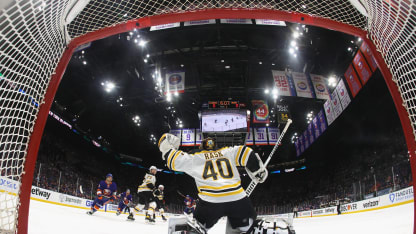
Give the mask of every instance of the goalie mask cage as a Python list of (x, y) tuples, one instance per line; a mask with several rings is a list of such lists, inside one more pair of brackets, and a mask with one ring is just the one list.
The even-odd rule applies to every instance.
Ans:
[(416, 3), (412, 0), (313, 0), (291, 1), (262, 0), (95, 0), (0, 0), (0, 150), (1, 176), (18, 181), (17, 194), (0, 190), (0, 233), (27, 233), (31, 187), (38, 150), (47, 116), (62, 76), (75, 48), (85, 43), (134, 29), (169, 23), (194, 20), (230, 18), (265, 19), (279, 20), (327, 28), (360, 37), (370, 46), (393, 99), (400, 118), (409, 152), (413, 178), (415, 182), (416, 161), (415, 157), (416, 143), (415, 137), (416, 115)]

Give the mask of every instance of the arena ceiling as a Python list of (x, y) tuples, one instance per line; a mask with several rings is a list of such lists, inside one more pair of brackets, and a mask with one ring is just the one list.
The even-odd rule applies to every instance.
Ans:
[[(199, 128), (198, 112), (205, 102), (215, 100), (235, 100), (249, 104), (252, 99), (266, 99), (270, 103), (288, 103), (294, 123), (285, 140), (289, 145), (290, 136), (295, 132), (302, 132), (306, 127), (306, 114), (311, 111), (318, 112), (324, 102), (320, 100), (292, 97), (279, 97), (276, 101), (264, 93), (265, 88), (273, 88), (273, 79), (270, 70), (282, 70), (289, 69), (300, 72), (310, 72), (316, 74), (342, 76), (359, 45), (358, 38), (338, 32), (316, 27), (288, 23), (284, 26), (244, 25), (222, 24), (217, 20), (216, 24), (176, 28), (154, 31), (148, 28), (112, 36), (92, 43), (89, 47), (74, 53), (58, 90), (52, 110), (92, 136), (108, 143), (110, 148), (117, 152), (142, 158), (146, 161), (153, 161), (158, 151), (150, 138), (151, 134), (158, 138), (162, 133), (179, 127), (178, 119), (182, 120), (183, 128)], [(172, 102), (167, 102), (157, 90), (157, 74), (154, 78), (155, 71), (163, 72), (170, 70), (184, 70), (186, 74), (186, 88), (185, 93), (173, 98)], [(295, 156), (292, 147), (284, 152), (287, 156), (281, 160), (293, 160)], [(115, 86), (109, 93), (105, 89), (105, 82), (112, 82)], [(288, 51), (296, 41), (296, 57)], [(140, 117), (140, 127), (132, 120), (136, 116)], [(299, 38), (294, 38), (294, 33), (298, 33)]]

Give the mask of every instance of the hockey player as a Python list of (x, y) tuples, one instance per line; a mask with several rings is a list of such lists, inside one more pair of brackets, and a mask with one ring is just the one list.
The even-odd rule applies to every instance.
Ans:
[[(126, 192), (121, 193), (123, 194), (120, 194), (117, 196), (120, 200), (117, 211), (117, 216), (121, 214), (123, 212), (131, 213), (130, 208), (131, 203), (132, 205), (132, 196), (129, 189), (127, 189)], [(129, 215), (127, 219), (134, 220), (134, 217)]]
[(93, 214), (103, 206), (117, 199), (116, 197), (116, 193), (117, 187), (116, 185), (113, 181), (112, 182), (113, 178), (112, 174), (107, 174), (105, 180), (100, 181), (100, 182), (97, 189), (97, 196), (93, 203), (91, 207), (91, 210), (86, 213), (90, 215), (92, 215)]
[[(160, 214), (161, 214), (162, 219), (165, 221), (167, 220), (164, 215), (164, 202), (165, 204), (164, 197), (164, 186), (159, 184), (158, 189), (157, 189), (153, 191), (153, 195), (155, 199), (156, 204)], [(153, 219), (155, 219), (155, 214), (153, 214)]]
[(188, 215), (193, 214), (195, 209), (196, 203), (194, 199), (189, 195), (186, 195), (186, 196), (184, 200), (185, 206), (184, 213)]
[(199, 192), (200, 201), (194, 212), (194, 218), (206, 229), (210, 229), (222, 216), (227, 216), (227, 222), (226, 233), (249, 233), (253, 230), (257, 215), (250, 201), (241, 185), (240, 176), (236, 166), (244, 166), (251, 179), (259, 183), (263, 183), (267, 177), (268, 173), (261, 160), (257, 154), (251, 149), (245, 146), (240, 146), (228, 147), (217, 149), (214, 139), (210, 138), (204, 139), (201, 143), (200, 150), (192, 154), (178, 150), (180, 139), (174, 135), (166, 133), (160, 139), (158, 144), (159, 148), (162, 153), (162, 157), (166, 162), (168, 168), (175, 171), (181, 171), (186, 173), (194, 178)]
[[(153, 214), (156, 207), (156, 203), (153, 198), (153, 189), (155, 188), (156, 178), (155, 176), (157, 172), (157, 168), (155, 166), (151, 166), (149, 169), (149, 173), (146, 173), (142, 183), (138, 188), (139, 203), (136, 207), (136, 210), (141, 210), (146, 207), (148, 207), (148, 211), (147, 209), (146, 214), (145, 220), (149, 221), (150, 222), (156, 222), (153, 218)], [(133, 213), (130, 213), (130, 216), (133, 216)]]

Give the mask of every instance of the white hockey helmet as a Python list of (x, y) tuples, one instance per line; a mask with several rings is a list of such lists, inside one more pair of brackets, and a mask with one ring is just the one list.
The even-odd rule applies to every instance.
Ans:
[(149, 168), (149, 172), (153, 171), (151, 170), (156, 170), (157, 172), (157, 167), (156, 166), (152, 166)]
[(157, 187), (161, 190), (164, 190), (164, 185), (160, 185)]

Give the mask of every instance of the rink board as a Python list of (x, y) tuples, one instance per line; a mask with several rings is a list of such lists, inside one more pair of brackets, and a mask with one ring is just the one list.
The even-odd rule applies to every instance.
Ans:
[[(409, 187), (404, 189), (384, 195), (356, 202), (341, 205), (341, 210), (342, 214), (351, 214), (388, 208), (411, 203), (414, 201), (414, 196), (413, 187)], [(86, 199), (60, 193), (34, 186), (32, 186), (31, 195), (31, 200), (35, 200), (52, 204), (81, 209), (90, 209), (93, 201)], [(18, 186), (18, 182), (4, 177), (0, 177), (0, 196), (6, 198), (12, 202), (14, 202)], [(297, 216), (300, 218), (332, 216), (337, 214), (336, 206), (306, 211), (300, 211)], [(107, 204), (100, 211), (115, 213), (117, 209), (117, 205)], [(292, 215), (292, 213), (282, 214), (268, 215), (263, 217), (288, 217), (288, 215)], [(144, 215), (141, 211), (138, 215)]]

